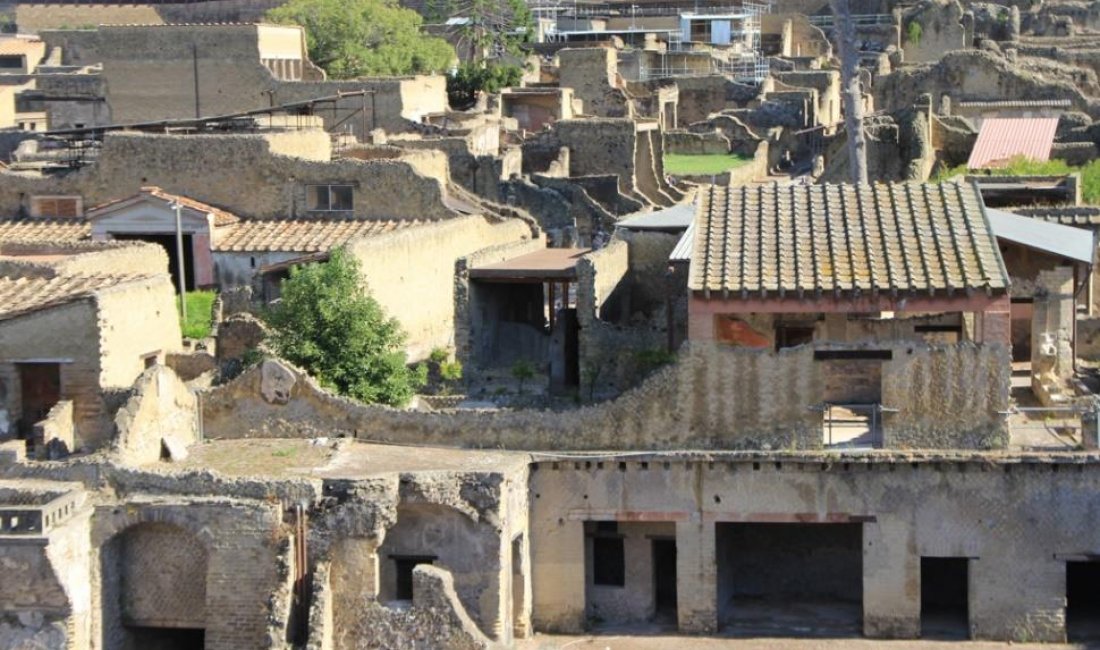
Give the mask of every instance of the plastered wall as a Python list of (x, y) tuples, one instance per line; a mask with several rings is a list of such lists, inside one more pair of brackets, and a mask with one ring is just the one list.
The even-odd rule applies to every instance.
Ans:
[(1100, 551), (1100, 530), (1088, 505), (1100, 484), (1098, 468), (1064, 457), (1054, 462), (915, 456), (845, 458), (806, 456), (755, 458), (611, 458), (601, 462), (545, 461), (532, 473), (532, 554), (536, 630), (579, 630), (585, 620), (584, 543), (585, 521), (668, 522), (676, 528), (679, 619), (681, 631), (710, 632), (717, 628), (719, 578), (716, 569), (716, 524), (721, 522), (854, 523), (862, 524), (862, 591), (863, 631), (867, 636), (915, 638), (920, 630), (920, 556), (970, 558), (970, 632), (975, 639), (1058, 641), (1064, 640), (1065, 560)]

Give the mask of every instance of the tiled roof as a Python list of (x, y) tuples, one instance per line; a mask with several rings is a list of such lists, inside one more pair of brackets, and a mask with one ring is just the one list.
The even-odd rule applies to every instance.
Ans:
[(377, 235), (422, 223), (417, 221), (401, 220), (382, 221), (341, 219), (337, 220), (260, 220), (242, 221), (219, 230), (213, 250), (220, 252), (243, 252), (282, 251), (307, 253), (327, 251), (360, 237)]
[(984, 120), (967, 164), (969, 169), (1003, 166), (1013, 158), (1022, 157), (1037, 161), (1045, 161), (1049, 160), (1058, 124), (1058, 118), (992, 118)]
[(761, 296), (826, 292), (853, 294), (866, 291), (931, 292), (961, 289), (1005, 289), (1009, 282), (978, 191), (972, 185), (957, 183), (932, 184), (900, 183), (869, 185), (760, 185), (733, 187), (714, 186), (700, 194), (689, 280), (690, 290)]
[(235, 223), (240, 220), (236, 215), (216, 207), (184, 196), (167, 192), (156, 186), (146, 186), (141, 188), (139, 194), (109, 201), (96, 206), (89, 211), (91, 217), (107, 208), (132, 200), (143, 195), (157, 198), (167, 202), (178, 202), (182, 205), (198, 211), (212, 214), (214, 218), (214, 225), (221, 226)]
[(97, 291), (128, 282), (147, 279), (143, 276), (125, 275), (71, 275), (51, 277), (23, 277), (13, 278), (0, 276), (0, 321), (27, 313), (90, 296)]
[(53, 243), (79, 241), (89, 238), (90, 233), (89, 224), (85, 220), (76, 218), (58, 219), (27, 218), (17, 219), (6, 219), (0, 218), (0, 241), (16, 241), (32, 243)]

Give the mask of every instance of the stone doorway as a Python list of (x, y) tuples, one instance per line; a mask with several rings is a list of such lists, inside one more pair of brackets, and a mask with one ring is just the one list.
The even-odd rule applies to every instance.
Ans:
[(660, 622), (675, 623), (677, 619), (677, 567), (676, 544), (675, 539), (652, 539), (652, 546), (654, 581), (654, 619)]
[(862, 631), (862, 524), (744, 523), (717, 523), (716, 544), (719, 624), (728, 635), (756, 637), (838, 637), (859, 636)]
[(952, 557), (921, 557), (921, 638), (956, 640), (969, 638), (969, 559)]
[(1088, 561), (1071, 561), (1066, 563), (1066, 627), (1067, 639), (1071, 642), (1100, 642), (1100, 560), (1090, 560)]
[(19, 363), (17, 366), (19, 374), (21, 401), (21, 412), (19, 426), (20, 437), (29, 438), (32, 432), (34, 424), (44, 419), (60, 399), (61, 384), (59, 363)]

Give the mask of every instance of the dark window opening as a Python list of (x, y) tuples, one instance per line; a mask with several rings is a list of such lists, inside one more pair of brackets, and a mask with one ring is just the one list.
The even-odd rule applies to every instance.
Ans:
[(1070, 642), (1092, 642), (1100, 640), (1100, 560), (1094, 561), (1066, 562), (1066, 629), (1067, 637)]
[(841, 360), (892, 360), (892, 350), (817, 350), (814, 353), (814, 361)]
[(0, 69), (21, 69), (23, 66), (23, 57), (16, 55), (10, 55), (8, 56), (0, 56)]
[(351, 211), (353, 207), (353, 185), (312, 185), (307, 188), (307, 205), (309, 210), (322, 211)]
[(433, 564), (436, 559), (436, 556), (391, 556), (395, 566), (396, 581), (395, 586), (395, 599), (408, 601), (413, 599), (413, 571), (416, 566), (423, 564)]
[(969, 579), (969, 558), (951, 558), (921, 557), (921, 636), (925, 638), (948, 639), (969, 639), (968, 589)]
[(814, 326), (797, 326), (779, 325), (776, 329), (776, 350), (787, 348), (795, 347), (812, 342), (814, 338)]
[(620, 537), (593, 537), (592, 541), (593, 555), (593, 584), (603, 586), (612, 586), (621, 587), (625, 585), (625, 557), (624, 540)]

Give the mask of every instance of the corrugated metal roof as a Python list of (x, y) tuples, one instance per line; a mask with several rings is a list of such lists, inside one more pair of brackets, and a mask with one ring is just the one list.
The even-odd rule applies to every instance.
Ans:
[(1091, 264), (1095, 247), (1094, 236), (1092, 231), (1082, 229), (1015, 214), (1002, 210), (987, 208), (986, 213), (994, 233), (997, 238), (1070, 259)]
[(968, 162), (968, 168), (973, 169), (1002, 166), (1014, 158), (1021, 157), (1037, 161), (1049, 161), (1058, 123), (1058, 118), (991, 118), (983, 121), (981, 128)]
[(665, 209), (636, 214), (625, 218), (617, 222), (615, 226), (631, 230), (674, 230), (681, 231), (687, 228), (694, 218), (695, 208), (693, 202), (685, 202)]
[(688, 227), (668, 257), (670, 262), (690, 262), (693, 252), (695, 233), (695, 225), (693, 221)]
[(958, 106), (962, 108), (981, 108), (996, 109), (1003, 108), (1007, 109), (1014, 108), (1069, 108), (1072, 104), (1071, 100), (1067, 99), (1050, 99), (1046, 100), (1001, 100), (979, 101), (962, 101), (958, 102)]
[(934, 293), (970, 289), (1005, 289), (1010, 283), (976, 186), (951, 181), (943, 184), (902, 183), (867, 185), (764, 185), (733, 187), (714, 186), (702, 194), (694, 226), (695, 234), (688, 284), (690, 290), (762, 295), (824, 291), (849, 294), (877, 291)]

